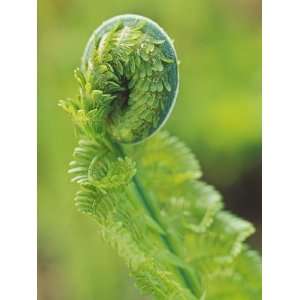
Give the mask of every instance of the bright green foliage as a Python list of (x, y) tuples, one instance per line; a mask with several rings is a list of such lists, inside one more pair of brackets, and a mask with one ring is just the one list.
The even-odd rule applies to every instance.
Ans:
[(73, 180), (80, 184), (81, 188), (76, 194), (75, 202), (80, 211), (92, 215), (99, 222), (104, 238), (116, 248), (121, 256), (125, 259), (131, 271), (136, 277), (138, 283), (142, 290), (153, 293), (160, 299), (194, 299), (188, 290), (183, 288), (176, 272), (176, 266), (185, 263), (168, 251), (162, 241), (161, 236), (166, 234), (165, 230), (150, 217), (140, 203), (132, 179), (136, 171), (135, 164), (131, 158), (119, 156), (113, 148), (103, 143), (81, 140), (74, 152), (75, 159), (71, 164), (70, 172), (74, 175)]
[(75, 72), (75, 76), (81, 88), (81, 94), (78, 99), (62, 104), (67, 111), (71, 113), (76, 124), (85, 129), (85, 134), (92, 137), (104, 128), (114, 139), (125, 143), (139, 141), (147, 136), (159, 125), (161, 114), (165, 109), (164, 97), (171, 88), (164, 67), (173, 61), (166, 57), (159, 46), (165, 41), (156, 39), (140, 30), (144, 27), (144, 22), (138, 22), (135, 26), (129, 27), (119, 22), (99, 40), (95, 40), (95, 47), (90, 59), (85, 67), (84, 75), (78, 68)]
[(75, 75), (80, 85), (80, 96), (75, 100), (62, 101), (61, 106), (70, 113), (77, 127), (80, 138), (79, 145), (75, 149), (69, 172), (73, 175), (73, 181), (79, 184), (80, 188), (75, 197), (75, 203), (79, 210), (93, 217), (98, 223), (103, 237), (124, 259), (139, 288), (145, 293), (153, 295), (156, 299), (183, 300), (256, 300), (261, 298), (260, 260), (257, 255), (242, 243), (254, 230), (252, 225), (223, 210), (221, 198), (218, 192), (200, 180), (201, 171), (195, 157), (185, 145), (165, 132), (159, 134), (139, 144), (122, 146), (115, 140), (131, 141), (148, 135), (150, 128), (157, 123), (157, 111), (163, 104), (163, 95), (168, 89), (168, 78), (165, 78), (164, 65), (170, 63), (163, 55), (159, 45), (164, 41), (158, 41), (142, 31), (143, 24), (139, 23), (134, 27), (129, 27), (118, 24), (100, 40), (95, 42), (95, 51), (90, 63), (83, 72), (76, 70)]

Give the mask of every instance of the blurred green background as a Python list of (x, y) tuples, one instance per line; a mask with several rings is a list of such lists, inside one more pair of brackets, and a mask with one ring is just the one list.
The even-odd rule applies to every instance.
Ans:
[(259, 0), (195, 0), (191, 1), (161, 0), (121, 0), (117, 1), (85, 0), (40, 0), (38, 7), (38, 212), (38, 297), (42, 300), (83, 300), (109, 300), (144, 299), (135, 288), (123, 264), (114, 252), (101, 241), (94, 222), (77, 212), (73, 205), (73, 197), (76, 187), (70, 183), (66, 171), (76, 142), (71, 122), (67, 115), (57, 107), (57, 100), (77, 94), (77, 86), (73, 77), (73, 69), (79, 65), (82, 52), (90, 34), (103, 21), (115, 15), (126, 13), (137, 13), (151, 18), (160, 24), (174, 40), (180, 62), (180, 90), (177, 104), (166, 128), (186, 142), (196, 154), (202, 166), (205, 180), (214, 185), (222, 192), (227, 207), (255, 224), (258, 231), (250, 241), (257, 250), (261, 248), (261, 27), (261, 4)]

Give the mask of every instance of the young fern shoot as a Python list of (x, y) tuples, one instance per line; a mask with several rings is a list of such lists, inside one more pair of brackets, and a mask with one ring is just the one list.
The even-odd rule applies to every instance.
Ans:
[(175, 103), (178, 87), (178, 77), (177, 58), (173, 44), (165, 32), (153, 21), (138, 15), (122, 15), (111, 19), (101, 25), (94, 33), (88, 43), (83, 56), (81, 68), (74, 72), (80, 87), (80, 93), (77, 98), (60, 101), (60, 106), (71, 115), (76, 127), (79, 139), (69, 171), (73, 176), (72, 181), (78, 183), (79, 189), (75, 197), (75, 204), (80, 211), (93, 217), (99, 225), (104, 239), (116, 249), (127, 265), (141, 291), (158, 299), (181, 300), (256, 300), (261, 298), (260, 258), (242, 242), (255, 231), (251, 224), (223, 210), (222, 200), (218, 192), (200, 180), (201, 172), (198, 162), (188, 148), (176, 138), (165, 132), (157, 132), (166, 120)]

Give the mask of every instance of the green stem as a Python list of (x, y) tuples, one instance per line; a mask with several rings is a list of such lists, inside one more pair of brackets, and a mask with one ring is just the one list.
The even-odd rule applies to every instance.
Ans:
[[(164, 223), (161, 218), (160, 213), (154, 202), (148, 194), (144, 187), (142, 185), (137, 175), (133, 179), (133, 184), (137, 195), (139, 199), (143, 205), (145, 209), (154, 221), (164, 230), (166, 234), (161, 236), (162, 240), (170, 252), (177, 256), (181, 257), (180, 256), (179, 252), (172, 239)], [(181, 267), (177, 267), (178, 272), (187, 288), (199, 299), (201, 295), (201, 288), (198, 280), (194, 274), (189, 270), (185, 269)], [(118, 153), (123, 157), (125, 157), (124, 151), (121, 145), (117, 143), (113, 143)]]

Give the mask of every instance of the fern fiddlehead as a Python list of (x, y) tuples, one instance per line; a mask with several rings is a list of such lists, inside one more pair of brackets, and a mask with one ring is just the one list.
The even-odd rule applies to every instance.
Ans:
[(69, 172), (74, 175), (72, 180), (79, 184), (80, 188), (75, 197), (75, 203), (79, 210), (94, 217), (100, 226), (103, 236), (119, 253), (125, 260), (140, 289), (160, 299), (184, 299), (188, 300), (203, 299), (260, 299), (260, 265), (258, 256), (242, 243), (253, 231), (252, 225), (222, 210), (222, 202), (219, 194), (211, 187), (200, 181), (201, 171), (195, 157), (180, 141), (164, 132), (156, 134), (148, 140), (165, 122), (175, 102), (178, 89), (178, 75), (176, 54), (172, 43), (165, 32), (153, 21), (137, 15), (123, 15), (111, 19), (101, 25), (90, 38), (83, 55), (81, 67), (74, 72), (80, 87), (80, 96), (59, 103), (71, 115), (80, 138), (79, 144), (75, 149)]
[(101, 119), (105, 128), (113, 139), (121, 143), (132, 143), (140, 141), (149, 136), (163, 124), (171, 110), (176, 98), (178, 82), (178, 76), (175, 50), (170, 42), (166, 43), (167, 35), (153, 22), (142, 18), (138, 19), (130, 15), (114, 18), (106, 22), (93, 34), (86, 47), (82, 60), (82, 69), (86, 78), (81, 74), (79, 75), (81, 84), (89, 83), (95, 98), (100, 97), (104, 94), (109, 95), (103, 108)]

